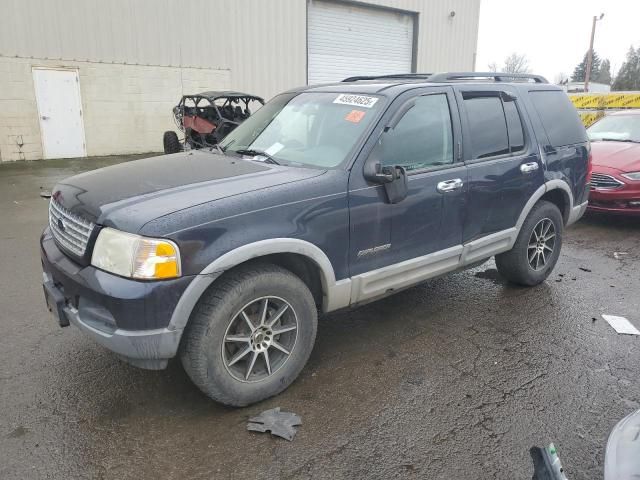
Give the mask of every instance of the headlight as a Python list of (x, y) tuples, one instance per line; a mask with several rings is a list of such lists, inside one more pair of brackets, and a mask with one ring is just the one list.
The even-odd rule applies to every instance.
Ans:
[(121, 276), (139, 279), (153, 280), (179, 277), (181, 275), (179, 251), (177, 245), (169, 240), (148, 238), (123, 232), (110, 228), (103, 228), (99, 234), (94, 247), (91, 261), (92, 265), (98, 268)]
[(620, 174), (624, 177), (630, 180), (636, 181), (640, 181), (640, 172), (633, 172), (629, 173), (626, 173)]

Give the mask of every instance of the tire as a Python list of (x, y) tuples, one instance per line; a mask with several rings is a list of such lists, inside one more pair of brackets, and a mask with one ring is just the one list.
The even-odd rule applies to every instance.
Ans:
[(182, 151), (182, 145), (181, 145), (177, 134), (173, 131), (165, 131), (163, 135), (163, 145), (165, 154), (170, 154), (177, 153)]
[[(203, 295), (195, 309), (184, 333), (180, 349), (181, 360), (185, 370), (196, 386), (212, 399), (226, 405), (240, 407), (255, 403), (275, 395), (287, 388), (297, 377), (309, 358), (315, 342), (317, 327), (317, 310), (312, 294), (300, 278), (284, 268), (268, 264), (260, 264), (242, 267), (223, 276)], [(266, 320), (263, 325), (259, 326), (262, 315), (265, 297), (268, 297)], [(271, 326), (267, 326), (274, 317), (276, 322)], [(249, 324), (256, 328), (252, 335)], [(276, 314), (284, 309), (279, 318)], [(248, 348), (248, 353), (241, 355)]]
[[(520, 285), (531, 286), (540, 284), (550, 275), (558, 260), (562, 246), (563, 218), (557, 206), (547, 201), (540, 201), (533, 208), (524, 222), (513, 247), (510, 251), (495, 256), (497, 268), (501, 275), (509, 281)], [(537, 236), (546, 240), (536, 241)]]

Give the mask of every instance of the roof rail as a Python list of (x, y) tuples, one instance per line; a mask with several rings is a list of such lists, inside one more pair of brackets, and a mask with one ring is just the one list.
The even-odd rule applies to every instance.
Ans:
[(363, 80), (395, 79), (420, 79), (427, 80), (434, 74), (430, 73), (401, 73), (399, 74), (376, 75), (366, 76), (355, 76), (346, 78), (341, 82), (353, 82)]
[(525, 81), (532, 80), (536, 83), (548, 83), (545, 77), (539, 75), (520, 73), (492, 72), (446, 72), (444, 73), (406, 73), (382, 75), (356, 76), (346, 78), (341, 82), (354, 82), (364, 80), (382, 80), (387, 79), (392, 80), (396, 79), (417, 80), (423, 80), (429, 82), (471, 81), (481, 79), (491, 79), (497, 82)]
[(548, 83), (545, 77), (539, 75), (520, 73), (492, 72), (449, 72), (445, 73), (435, 73), (428, 78), (428, 82), (467, 81), (486, 78), (491, 79), (497, 82), (503, 82), (532, 80), (536, 83)]

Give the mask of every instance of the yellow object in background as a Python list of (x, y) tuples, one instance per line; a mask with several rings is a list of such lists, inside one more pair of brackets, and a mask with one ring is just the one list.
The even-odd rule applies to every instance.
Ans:
[(618, 93), (583, 93), (569, 94), (569, 98), (578, 111), (583, 124), (588, 127), (603, 116), (609, 111), (640, 108), (640, 92), (620, 92)]
[(579, 115), (584, 126), (588, 127), (594, 123), (599, 119), (605, 115), (605, 112), (601, 110), (602, 111), (595, 111), (579, 112)]

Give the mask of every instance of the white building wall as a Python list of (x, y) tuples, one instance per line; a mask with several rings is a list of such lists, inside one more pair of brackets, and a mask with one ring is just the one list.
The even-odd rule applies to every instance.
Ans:
[[(31, 70), (34, 66), (78, 68), (88, 155), (142, 153), (162, 150), (162, 132), (173, 126), (171, 109), (182, 93), (230, 88), (253, 93), (269, 98), (279, 91), (307, 83), (307, 0), (3, 0), (0, 21), (0, 161), (41, 159), (42, 153), (39, 125)], [(477, 37), (480, 0), (369, 0), (357, 2), (410, 11), (417, 15), (416, 71), (473, 70)]]

